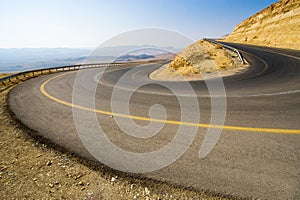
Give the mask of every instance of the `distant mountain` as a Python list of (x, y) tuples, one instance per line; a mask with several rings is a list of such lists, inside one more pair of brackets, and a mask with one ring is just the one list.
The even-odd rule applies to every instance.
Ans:
[(152, 58), (154, 58), (156, 57), (152, 55), (142, 54), (140, 55), (126, 55), (118, 57), (115, 61), (118, 62), (131, 61), (136, 60), (140, 60)]
[(57, 66), (69, 65), (82, 62), (90, 53), (91, 49), (83, 49), (61, 48), (10, 48), (8, 49), (0, 48), (0, 72), (12, 72), (28, 70), (40, 68), (54, 67)]
[(180, 49), (172, 47), (158, 47), (149, 45), (145, 45), (141, 46), (134, 45), (132, 46), (125, 46), (105, 47), (99, 47), (93, 50), (92, 55), (111, 56), (119, 57), (125, 54), (134, 54), (134, 52), (139, 52), (144, 51), (145, 53), (154, 55), (156, 54), (160, 54), (163, 52), (177, 53), (181, 51), (183, 49)]

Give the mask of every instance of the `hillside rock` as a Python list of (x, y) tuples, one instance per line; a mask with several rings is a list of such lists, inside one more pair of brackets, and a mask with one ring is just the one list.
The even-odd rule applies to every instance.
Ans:
[(300, 0), (282, 0), (273, 4), (261, 11), (252, 16), (235, 27), (234, 31), (224, 40), (231, 42), (239, 42), (259, 45), (263, 46), (267, 46), (285, 48), (295, 49), (300, 50)]

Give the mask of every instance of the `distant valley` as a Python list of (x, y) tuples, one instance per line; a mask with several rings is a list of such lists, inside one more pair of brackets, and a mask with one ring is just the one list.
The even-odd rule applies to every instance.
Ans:
[(69, 65), (85, 63), (94, 63), (117, 62), (141, 61), (155, 59), (170, 59), (174, 57), (176, 53), (182, 50), (171, 47), (157, 47), (146, 45), (144, 46), (127, 46), (105, 47), (94, 49), (55, 48), (6, 48), (8, 49), (0, 48), (0, 73), (11, 72), (15, 72), (35, 69)]

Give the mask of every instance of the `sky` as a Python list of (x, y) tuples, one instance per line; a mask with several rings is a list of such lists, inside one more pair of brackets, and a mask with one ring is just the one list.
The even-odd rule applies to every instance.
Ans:
[(93, 48), (121, 33), (144, 28), (154, 28), (165, 29), (175, 31), (185, 35), (193, 40), (198, 40), (204, 37), (213, 38), (217, 38), (231, 32), (237, 24), (273, 3), (277, 0), (24, 0), (0, 0), (0, 48), (36, 48), (45, 47), (52, 48), (59, 47), (82, 48)]

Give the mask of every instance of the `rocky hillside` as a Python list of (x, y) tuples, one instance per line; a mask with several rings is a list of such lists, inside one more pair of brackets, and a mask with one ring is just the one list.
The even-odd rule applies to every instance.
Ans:
[(238, 42), (268, 46), (285, 48), (296, 49), (300, 50), (300, 0), (281, 0), (273, 4), (237, 25), (233, 32), (228, 36), (226, 37), (226, 41), (234, 42)]

